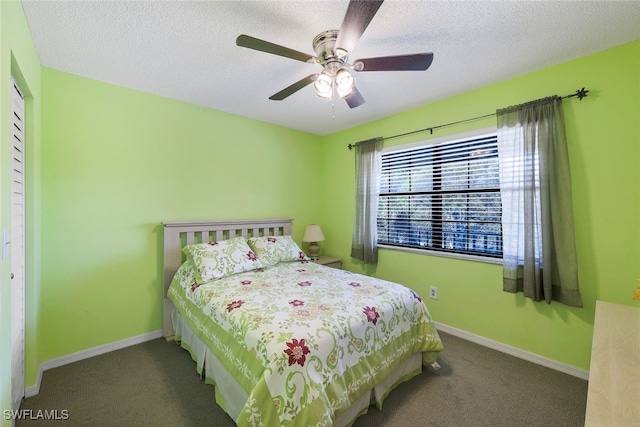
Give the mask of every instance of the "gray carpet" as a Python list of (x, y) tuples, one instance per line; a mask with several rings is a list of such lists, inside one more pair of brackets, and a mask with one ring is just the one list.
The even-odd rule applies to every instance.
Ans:
[[(438, 372), (426, 367), (423, 373), (402, 385), (387, 397), (382, 412), (373, 407), (355, 422), (355, 427), (382, 426), (480, 427), (521, 426), (562, 427), (583, 426), (586, 406), (587, 382), (489, 349), (441, 332), (445, 350), (438, 359), (442, 367)], [(187, 352), (174, 344), (158, 339), (152, 341), (46, 371), (43, 376), (40, 393), (25, 400), (21, 409), (31, 409), (34, 419), (40, 410), (68, 410), (68, 420), (46, 421), (41, 419), (18, 420), (15, 426), (194, 426), (234, 426), (232, 420), (214, 404), (214, 386), (204, 384), (195, 370), (195, 365)]]

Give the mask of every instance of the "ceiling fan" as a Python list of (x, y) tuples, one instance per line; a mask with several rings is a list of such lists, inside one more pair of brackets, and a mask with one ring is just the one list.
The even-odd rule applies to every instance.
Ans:
[(282, 100), (312, 83), (318, 96), (333, 100), (336, 93), (340, 99), (344, 99), (350, 108), (355, 108), (366, 102), (356, 87), (352, 72), (385, 71), (423, 71), (429, 68), (433, 60), (433, 53), (422, 53), (358, 59), (349, 64), (348, 54), (353, 49), (382, 4), (384, 0), (351, 0), (348, 7), (340, 29), (324, 31), (315, 37), (312, 44), (316, 56), (311, 55), (243, 34), (237, 37), (236, 45), (312, 64), (319, 64), (324, 68), (321, 72), (309, 75), (271, 96), (270, 100)]

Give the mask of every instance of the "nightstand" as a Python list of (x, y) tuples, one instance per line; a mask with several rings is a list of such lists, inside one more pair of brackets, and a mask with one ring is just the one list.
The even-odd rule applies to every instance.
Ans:
[(342, 262), (340, 258), (331, 257), (327, 256), (320, 256), (318, 260), (312, 262), (319, 264), (334, 268), (341, 269), (342, 265)]

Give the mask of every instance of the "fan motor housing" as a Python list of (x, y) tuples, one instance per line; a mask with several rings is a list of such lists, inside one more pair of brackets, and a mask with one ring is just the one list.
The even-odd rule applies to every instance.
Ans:
[(323, 67), (330, 63), (335, 62), (341, 65), (346, 62), (347, 51), (338, 52), (334, 49), (338, 35), (339, 30), (327, 30), (317, 35), (313, 41), (313, 48), (319, 62)]

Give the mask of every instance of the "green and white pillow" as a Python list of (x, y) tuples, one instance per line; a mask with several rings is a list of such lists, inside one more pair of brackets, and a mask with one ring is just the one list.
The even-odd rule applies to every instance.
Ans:
[(196, 270), (196, 279), (198, 283), (202, 283), (239, 273), (265, 267), (247, 244), (247, 240), (243, 237), (236, 237), (231, 239), (214, 242), (203, 243), (185, 246), (182, 250), (193, 264)]
[(271, 266), (283, 262), (308, 260), (308, 258), (291, 237), (292, 236), (270, 236), (249, 238), (247, 242), (264, 266)]

